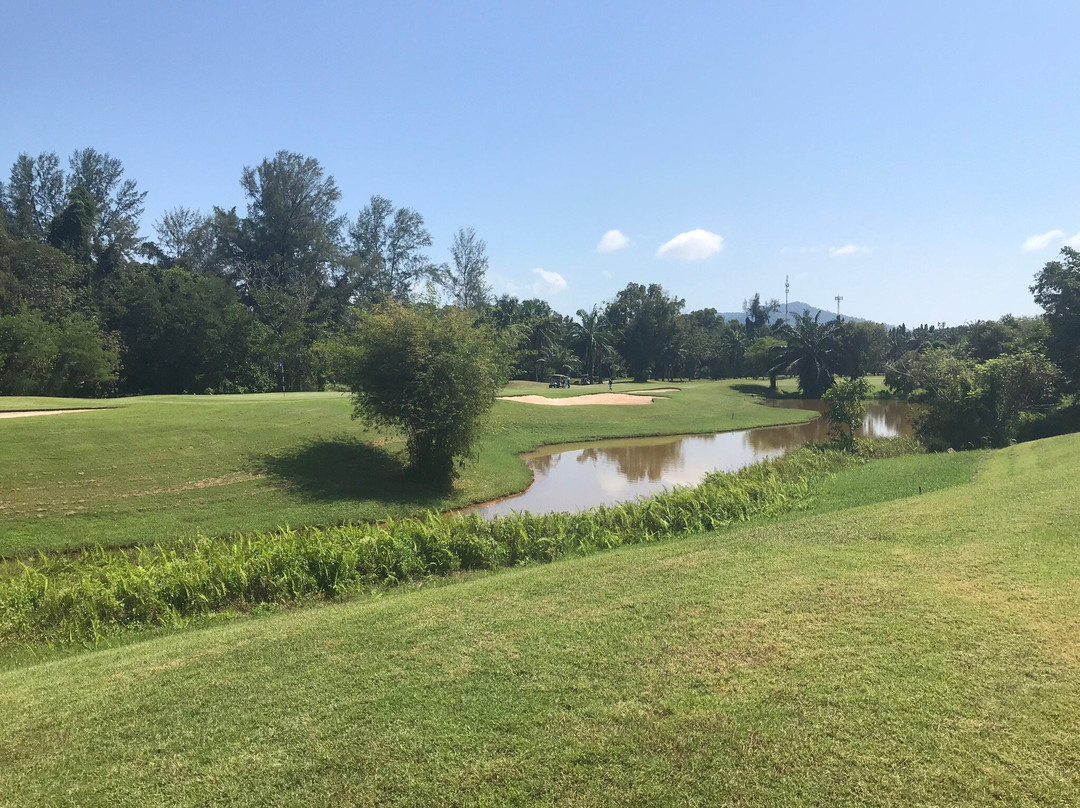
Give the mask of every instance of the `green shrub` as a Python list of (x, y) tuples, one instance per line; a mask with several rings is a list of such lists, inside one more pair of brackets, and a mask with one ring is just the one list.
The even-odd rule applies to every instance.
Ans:
[(1023, 413), (1017, 433), (1017, 440), (1022, 442), (1071, 433), (1080, 432), (1080, 403), (1073, 404), (1058, 407), (1046, 413)]

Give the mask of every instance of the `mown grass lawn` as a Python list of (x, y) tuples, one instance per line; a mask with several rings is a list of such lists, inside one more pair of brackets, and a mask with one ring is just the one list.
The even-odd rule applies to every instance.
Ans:
[[(434, 587), (403, 588), (376, 598), (240, 620), (16, 666), (0, 673), (0, 795), (12, 805), (752, 805), (1076, 805), (1080, 800), (1080, 556), (1076, 553), (1080, 435), (983, 454), (881, 461), (818, 489), (817, 514), (466, 579)], [(864, 507), (829, 507), (856, 503), (860, 472), (868, 475), (867, 498), (930, 479), (956, 478), (952, 487)]]
[[(761, 407), (755, 398), (739, 391), (740, 382), (694, 382), (646, 407), (540, 407), (514, 402), (496, 402), (474, 462), (467, 463), (453, 491), (426, 489), (403, 472), (403, 443), (397, 435), (368, 429), (351, 419), (349, 397), (334, 393), (140, 397), (101, 402), (115, 408), (98, 412), (0, 420), (0, 556), (99, 544), (109, 546), (168, 541), (200, 532), (206, 535), (377, 519), (480, 502), (524, 489), (530, 481), (529, 471), (516, 455), (544, 444), (608, 437), (705, 432), (798, 421), (812, 414)], [(597, 392), (601, 386), (552, 390), (541, 384), (515, 383), (513, 391), (563, 395)], [(0, 410), (46, 408), (49, 399), (0, 399)], [(626, 384), (624, 390), (665, 386)]]

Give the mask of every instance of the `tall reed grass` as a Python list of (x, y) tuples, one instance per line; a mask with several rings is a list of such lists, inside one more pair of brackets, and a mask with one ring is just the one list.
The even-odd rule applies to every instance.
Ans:
[(810, 481), (859, 459), (835, 450), (820, 447), (796, 450), (780, 458), (731, 473), (711, 473), (698, 487), (673, 489), (648, 499), (576, 513), (518, 514), (486, 521), (476, 515), (448, 516), (435, 513), (376, 524), (253, 533), (226, 539), (203, 539), (172, 549), (137, 549), (125, 554), (96, 549), (71, 557), (43, 557), (24, 565), (20, 573), (0, 583), (0, 645), (29, 642), (92, 643), (123, 628), (180, 624), (191, 617), (264, 604), (289, 604), (317, 598), (332, 599), (351, 592), (465, 570), (488, 570), (525, 563), (551, 561), (562, 557), (711, 530), (755, 517), (788, 511), (808, 498)]

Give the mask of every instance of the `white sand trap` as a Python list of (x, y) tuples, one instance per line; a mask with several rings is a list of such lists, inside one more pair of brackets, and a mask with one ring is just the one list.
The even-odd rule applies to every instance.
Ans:
[(549, 398), (538, 395), (530, 395), (511, 397), (503, 397), (498, 400), (509, 401), (548, 406), (614, 405), (650, 405), (655, 397), (648, 395), (634, 395), (626, 393), (599, 393), (566, 398)]
[(0, 419), (5, 418), (15, 418), (52, 415), (74, 413), (89, 412), (108, 408), (86, 408), (84, 409), (67, 409), (27, 411), (6, 411), (0, 412)]

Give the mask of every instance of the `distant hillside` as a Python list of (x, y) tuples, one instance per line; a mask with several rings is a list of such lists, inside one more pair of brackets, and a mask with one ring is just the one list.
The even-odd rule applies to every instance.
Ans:
[[(822, 309), (800, 301), (791, 301), (788, 305), (788, 319), (793, 320), (795, 315), (807, 312), (813, 317), (820, 312), (820, 321), (835, 318), (835, 309)], [(735, 319), (743, 323), (746, 315), (743, 311), (736, 312), (721, 312), (720, 316), (726, 320)], [(846, 321), (864, 322), (868, 319), (849, 315), (841, 309), (841, 316)], [(782, 303), (779, 312), (772, 316), (773, 320), (784, 318), (783, 305)]]

